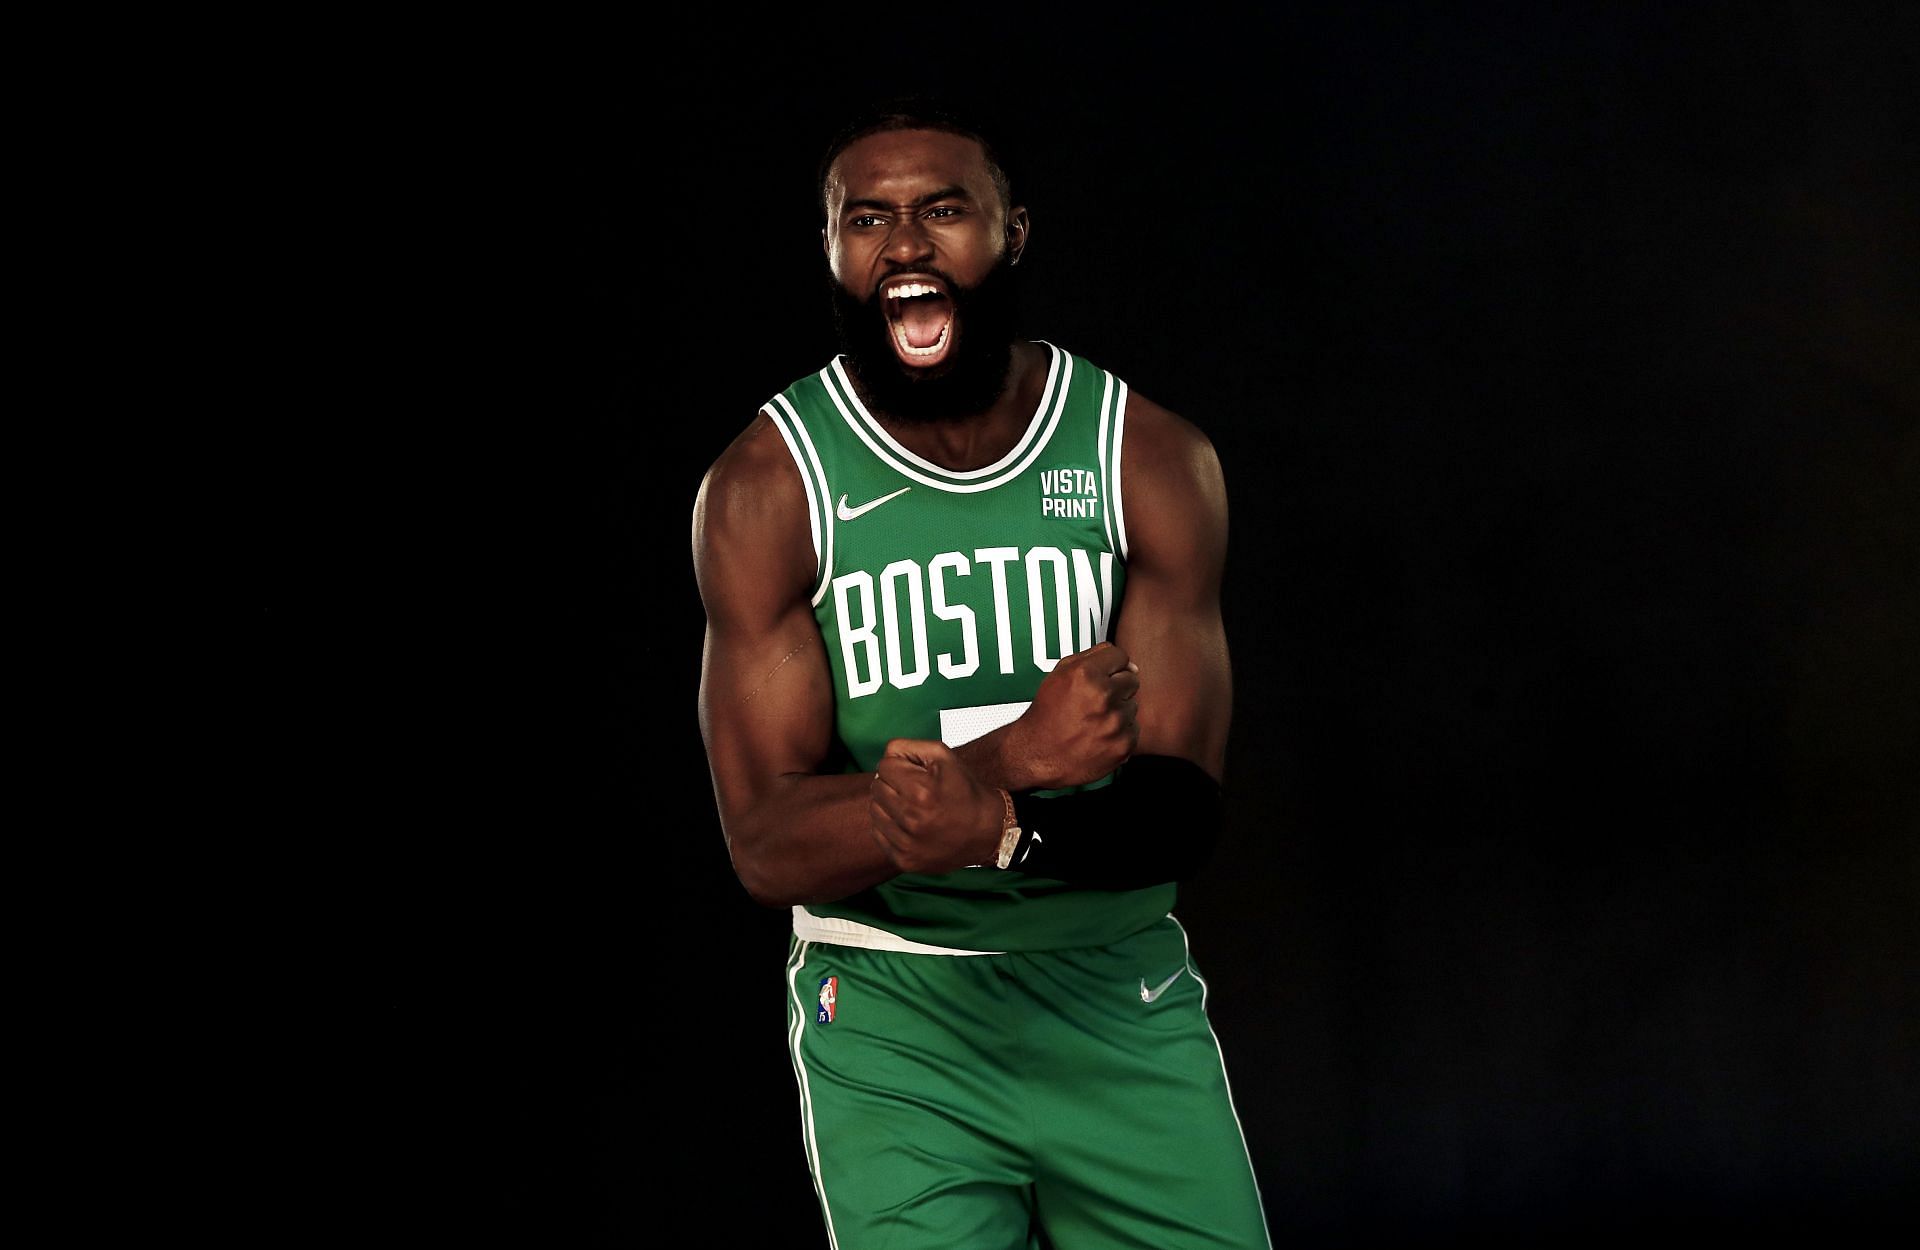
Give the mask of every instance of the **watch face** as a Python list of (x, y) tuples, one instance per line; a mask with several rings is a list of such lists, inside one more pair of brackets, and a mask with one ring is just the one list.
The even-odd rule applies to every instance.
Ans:
[(1004, 869), (1009, 866), (1013, 852), (1017, 846), (1022, 834), (1021, 829), (1016, 825), (1010, 825), (1003, 830), (1003, 835), (996, 862), (998, 867)]

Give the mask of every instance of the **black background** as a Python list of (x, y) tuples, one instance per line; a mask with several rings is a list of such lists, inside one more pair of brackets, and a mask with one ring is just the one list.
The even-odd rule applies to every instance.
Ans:
[(1329, 1246), (1689, 1239), (1707, 1231), (1855, 1231), (1909, 1213), (1920, 1138), (1916, 742), (1920, 740), (1920, 417), (1911, 9), (1717, 5), (1334, 12), (1225, 19), (1119, 9), (1076, 23), (1005, 13), (828, 12), (774, 31), (729, 19), (521, 46), (511, 31), (422, 41), (367, 90), (343, 69), (294, 127), (315, 171), (292, 195), (328, 228), (316, 270), (338, 269), (309, 372), (334, 382), (283, 452), (330, 483), (287, 510), (302, 557), (269, 568), (268, 633), (329, 821), (299, 848), (325, 892), (329, 1081), (314, 1105), (323, 1191), (398, 1236), (481, 1229), (520, 1243), (825, 1243), (802, 1152), (780, 981), (788, 918), (752, 905), (729, 870), (695, 715), (703, 622), (687, 546), (700, 474), (766, 398), (833, 352), (809, 176), (831, 129), (861, 100), (906, 88), (955, 93), (1014, 121), (1032, 219), (1026, 329), (1101, 363), (1208, 432), (1223, 459), (1233, 514), (1225, 607), (1236, 681), (1228, 845), (1182, 899), (1277, 1244)]

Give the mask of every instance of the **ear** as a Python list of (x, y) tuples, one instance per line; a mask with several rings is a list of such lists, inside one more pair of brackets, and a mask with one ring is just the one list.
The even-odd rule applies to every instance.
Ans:
[(823, 225), (821, 229), (820, 236), (823, 253), (830, 254), (831, 248), (826, 227)]
[(1009, 211), (1006, 230), (1007, 234), (1007, 247), (1011, 262), (1017, 264), (1027, 245), (1030, 235), (1030, 221), (1027, 209), (1023, 206), (1017, 206)]

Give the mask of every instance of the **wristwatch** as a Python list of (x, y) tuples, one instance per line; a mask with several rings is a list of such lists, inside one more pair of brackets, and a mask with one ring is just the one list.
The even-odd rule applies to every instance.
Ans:
[(1018, 845), (1022, 836), (1022, 830), (1017, 822), (1013, 800), (1009, 791), (1001, 789), (1005, 810), (1002, 834), (995, 867), (1006, 869), (1010, 866), (1014, 852)]

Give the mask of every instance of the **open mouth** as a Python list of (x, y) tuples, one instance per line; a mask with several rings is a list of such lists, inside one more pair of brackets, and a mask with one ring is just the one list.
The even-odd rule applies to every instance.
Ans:
[(905, 364), (915, 368), (936, 365), (947, 356), (955, 336), (955, 309), (943, 285), (922, 279), (905, 279), (892, 281), (882, 289), (881, 298), (896, 353)]

